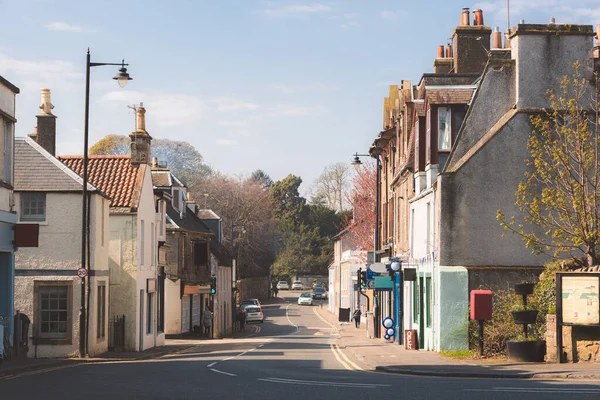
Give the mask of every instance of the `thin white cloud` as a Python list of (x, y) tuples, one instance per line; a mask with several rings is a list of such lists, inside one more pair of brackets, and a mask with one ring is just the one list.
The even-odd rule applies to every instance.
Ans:
[(288, 104), (278, 104), (270, 108), (262, 115), (269, 118), (292, 117), (313, 116), (322, 114), (326, 112), (323, 108), (307, 106)]
[(146, 117), (158, 126), (163, 127), (169, 127), (188, 124), (202, 119), (206, 113), (207, 107), (205, 103), (198, 97), (179, 93), (157, 92), (144, 93), (135, 91), (112, 91), (105, 94), (98, 99), (98, 103), (111, 103), (118, 106), (122, 106), (138, 104), (142, 101), (147, 111)]
[(258, 109), (260, 106), (254, 103), (241, 101), (237, 99), (229, 97), (219, 97), (211, 100), (211, 104), (213, 104), (218, 112), (238, 111), (243, 110), (248, 110), (250, 111)]
[(330, 91), (335, 89), (333, 85), (326, 84), (320, 83), (296, 84), (276, 83), (268, 84), (268, 88), (274, 91), (289, 95), (294, 94), (306, 92), (317, 92)]
[(42, 88), (61, 88), (61, 90), (68, 90), (84, 83), (84, 75), (81, 71), (81, 67), (77, 67), (71, 62), (60, 60), (21, 60), (10, 57), (4, 53), (0, 53), (0, 75), (4, 76), (10, 80), (23, 90), (32, 90), (37, 92)]
[(360, 27), (360, 23), (358, 21), (359, 17), (359, 13), (343, 13), (345, 14), (335, 15), (330, 17), (331, 20), (337, 21), (339, 27), (343, 29), (347, 29)]
[(218, 139), (217, 138), (216, 143), (218, 146), (234, 146), (239, 145), (239, 142), (237, 140), (229, 139)]
[(262, 13), (270, 17), (285, 17), (302, 15), (324, 13), (331, 11), (333, 9), (329, 6), (324, 4), (317, 3), (312, 4), (302, 5), (290, 5), (281, 7), (273, 8), (267, 8), (262, 10)]
[(381, 11), (380, 13), (380, 17), (385, 20), (390, 21), (396, 21), (398, 18), (398, 16), (396, 12), (390, 11)]
[(77, 25), (72, 25), (67, 23), (61, 22), (51, 22), (43, 26), (49, 30), (55, 31), (72, 32), (85, 32), (90, 30), (81, 26)]

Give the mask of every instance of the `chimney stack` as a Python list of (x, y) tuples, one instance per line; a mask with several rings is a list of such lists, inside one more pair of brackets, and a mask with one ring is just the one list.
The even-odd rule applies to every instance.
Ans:
[(474, 11), (475, 21), (474, 25), (469, 25), (469, 9), (464, 7), (461, 16), (461, 25), (457, 26), (453, 34), (453, 71), (458, 74), (465, 74), (482, 73), (488, 60), (488, 54), (490, 47), (490, 39), (492, 31), (490, 27), (483, 25), (483, 15), (482, 11), (478, 9)]
[(151, 161), (150, 157), (151, 153), (151, 141), (152, 139), (145, 129), (145, 115), (146, 111), (141, 102), (140, 106), (136, 107), (136, 130), (129, 135), (131, 140), (131, 165), (136, 167), (142, 164), (150, 165)]
[(492, 49), (502, 49), (502, 34), (499, 30), (499, 27), (495, 27), (495, 29), (493, 33), (492, 34)]
[(469, 26), (470, 24), (470, 13), (469, 8), (463, 8), (461, 13), (460, 20), (460, 25), (463, 26)]
[[(53, 156), (55, 156), (56, 138), (56, 116), (52, 114), (52, 110), (54, 107), (51, 103), (51, 94), (50, 89), (45, 88), (41, 90), (41, 102), (40, 106), (41, 111), (39, 115), (37, 115), (37, 129), (34, 133), (36, 142)], [(34, 138), (31, 134), (30, 137)]]

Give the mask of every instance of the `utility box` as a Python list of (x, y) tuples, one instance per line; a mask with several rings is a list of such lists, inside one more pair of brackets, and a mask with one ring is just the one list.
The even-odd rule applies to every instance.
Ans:
[(488, 290), (472, 290), (470, 293), (470, 319), (483, 321), (492, 319), (492, 291)]

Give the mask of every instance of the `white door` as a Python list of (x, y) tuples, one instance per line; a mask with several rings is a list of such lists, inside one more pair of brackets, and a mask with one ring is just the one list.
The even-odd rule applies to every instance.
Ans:
[(184, 295), (181, 300), (181, 331), (184, 332), (189, 332), (190, 330), (190, 295)]
[(196, 294), (197, 295), (193, 295), (192, 304), (192, 330), (194, 326), (200, 326), (200, 318), (201, 314), (200, 309), (201, 308), (200, 295)]

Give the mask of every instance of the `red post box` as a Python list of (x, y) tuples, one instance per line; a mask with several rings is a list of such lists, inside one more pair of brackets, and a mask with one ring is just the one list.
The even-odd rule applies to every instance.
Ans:
[(492, 291), (488, 290), (472, 290), (470, 293), (470, 316), (471, 320), (480, 320), (480, 321), (492, 319)]

